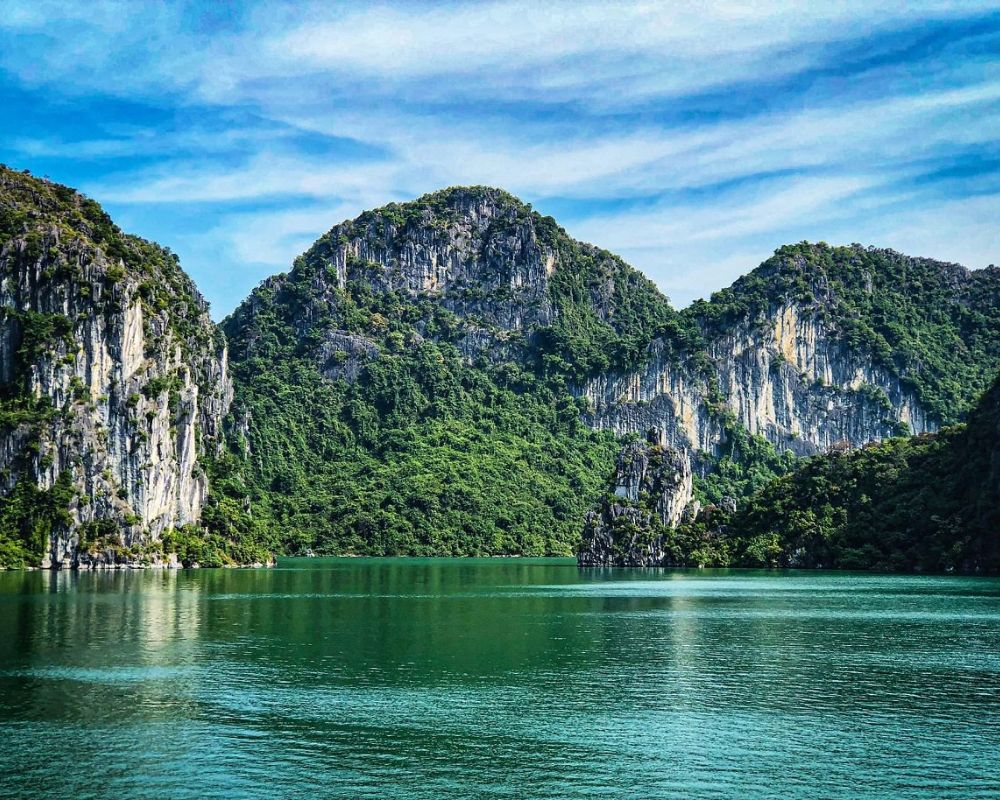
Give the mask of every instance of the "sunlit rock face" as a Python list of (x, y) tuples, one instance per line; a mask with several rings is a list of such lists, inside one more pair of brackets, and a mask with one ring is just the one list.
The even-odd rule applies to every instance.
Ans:
[(101, 531), (125, 549), (155, 541), (167, 528), (198, 523), (209, 486), (200, 459), (217, 448), (232, 394), (225, 342), (208, 315), (207, 305), (167, 251), (119, 233), (96, 207), (68, 190), (5, 170), (0, 173), (0, 200), (23, 220), (23, 230), (6, 239), (0, 248), (0, 383), (7, 396), (32, 409), (0, 428), (0, 493), (10, 493), (22, 479), (47, 490), (68, 478), (71, 496), (65, 525), (52, 536), (46, 565), (76, 564), (81, 541)]
[(540, 231), (523, 204), (498, 189), (475, 188), (448, 190), (416, 210), (405, 207), (386, 207), (335, 227), (317, 243), (335, 275), (337, 287), (343, 289), (349, 280), (362, 280), (378, 291), (401, 290), (411, 294), (426, 294), (458, 315), (480, 317), (486, 324), (507, 330), (522, 330), (532, 325), (548, 323), (555, 312), (547, 293), (548, 279), (560, 265), (560, 254)]
[(635, 371), (597, 375), (579, 389), (592, 408), (587, 420), (595, 427), (612, 429), (620, 433), (635, 433), (654, 427), (663, 431), (669, 445), (713, 453), (724, 439), (724, 427), (710, 405), (713, 378), (722, 407), (749, 432), (763, 436), (777, 447), (804, 455), (822, 451), (841, 441), (858, 446), (906, 431), (916, 434), (933, 431), (938, 427), (920, 403), (915, 393), (863, 351), (852, 351), (809, 309), (786, 303), (772, 308), (765, 324), (740, 322), (721, 335), (708, 339), (709, 376), (678, 361), (675, 355), (663, 355), (659, 342), (651, 345), (649, 362)]

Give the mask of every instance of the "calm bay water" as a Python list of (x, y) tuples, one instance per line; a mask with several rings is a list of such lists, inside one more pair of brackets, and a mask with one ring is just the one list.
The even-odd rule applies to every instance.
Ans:
[(581, 571), (565, 560), (306, 559), (283, 561), (278, 569), (105, 573), (0, 573), (0, 796), (7, 798), (322, 798), (719, 798), (1000, 798), (1000, 581), (992, 579), (730, 571)]

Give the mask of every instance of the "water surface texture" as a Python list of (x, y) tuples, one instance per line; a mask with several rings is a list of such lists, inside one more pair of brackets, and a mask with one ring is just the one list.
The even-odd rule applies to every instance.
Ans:
[(566, 560), (302, 559), (268, 570), (139, 571), (119, 573), (0, 573), (0, 795), (6, 798), (474, 798), (1000, 798), (1000, 580), (975, 578), (727, 571), (580, 571)]

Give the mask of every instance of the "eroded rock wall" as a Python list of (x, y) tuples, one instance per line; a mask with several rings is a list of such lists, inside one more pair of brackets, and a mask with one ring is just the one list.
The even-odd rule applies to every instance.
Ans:
[(708, 338), (708, 366), (696, 367), (654, 342), (648, 364), (629, 373), (598, 375), (579, 388), (592, 408), (587, 420), (594, 427), (632, 434), (654, 427), (663, 431), (668, 445), (715, 453), (725, 437), (724, 428), (713, 402), (720, 404), (749, 432), (763, 436), (779, 448), (805, 455), (823, 451), (842, 441), (857, 446), (907, 431), (917, 434), (937, 430), (937, 426), (921, 406), (914, 391), (863, 352), (850, 350), (811, 310), (790, 304), (774, 307), (764, 323), (736, 325), (724, 334)]
[(619, 454), (610, 492), (598, 508), (587, 515), (578, 561), (583, 566), (661, 566), (670, 563), (671, 555), (666, 542), (667, 532), (677, 527), (692, 502), (693, 493), (691, 461), (688, 453), (664, 445), (662, 432), (654, 429), (648, 433), (646, 441), (629, 442)]
[(51, 488), (65, 472), (72, 477), (71, 523), (52, 537), (46, 564), (75, 564), (81, 541), (97, 529), (89, 523), (108, 522), (126, 549), (157, 539), (167, 528), (198, 523), (209, 485), (199, 459), (219, 446), (222, 422), (232, 397), (225, 344), (199, 295), (178, 294), (173, 303), (147, 301), (145, 281), (152, 277), (135, 274), (101, 248), (54, 225), (42, 233), (8, 240), (0, 251), (0, 381), (9, 393), (26, 393), (39, 409), (31, 418), (0, 430), (0, 493), (10, 492), (20, 480), (32, 481), (41, 489)]

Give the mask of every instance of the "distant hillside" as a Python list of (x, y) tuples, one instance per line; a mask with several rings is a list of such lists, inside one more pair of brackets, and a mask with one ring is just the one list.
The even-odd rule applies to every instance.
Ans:
[(871, 355), (875, 364), (885, 369), (915, 391), (920, 404), (937, 425), (957, 422), (988, 387), (1000, 361), (1000, 267), (971, 271), (959, 265), (903, 255), (894, 251), (853, 245), (846, 248), (804, 243), (779, 248), (773, 257), (726, 289), (686, 310), (712, 339), (725, 337), (734, 327), (748, 321), (770, 326), (774, 308), (795, 305), (800, 316), (811, 314), (850, 350)]

